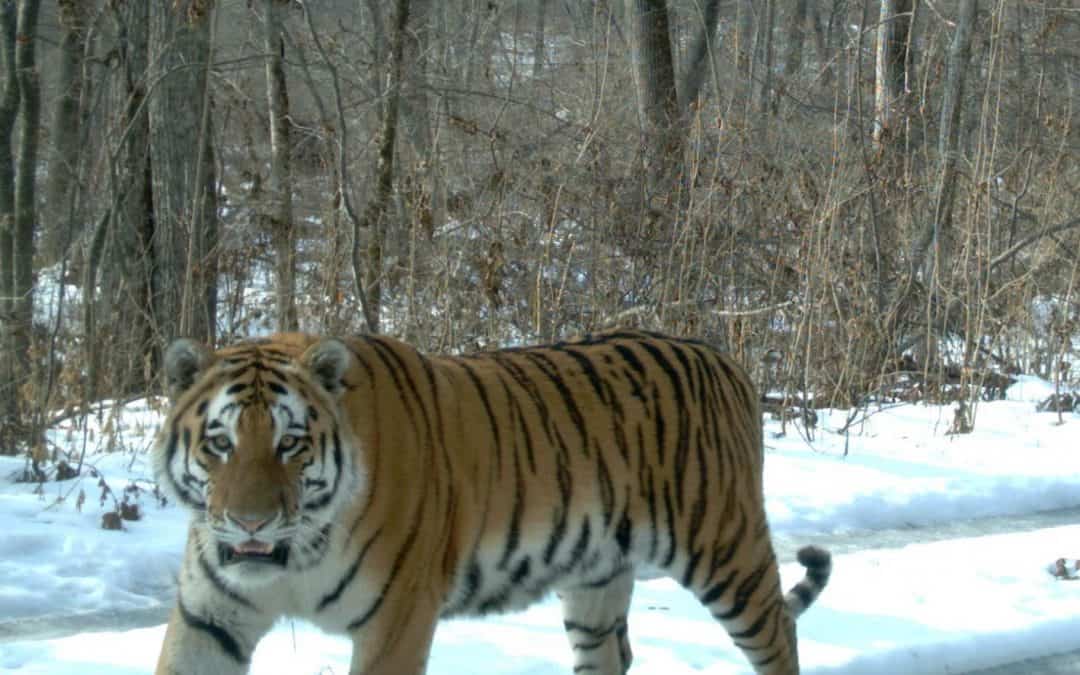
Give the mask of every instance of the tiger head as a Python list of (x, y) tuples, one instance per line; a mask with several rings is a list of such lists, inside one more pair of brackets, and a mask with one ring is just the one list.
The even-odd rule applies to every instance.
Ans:
[(251, 342), (213, 352), (193, 340), (179, 339), (166, 350), (164, 367), (172, 405), (153, 450), (158, 483), (194, 513), (192, 535), (203, 563), (235, 583), (251, 585), (270, 582), (285, 571), (310, 568), (325, 556), (334, 519), (345, 504), (358, 498), (364, 489), (361, 467), (357, 465), (358, 443), (338, 405), (352, 356), (343, 342), (287, 334), (262, 342)]

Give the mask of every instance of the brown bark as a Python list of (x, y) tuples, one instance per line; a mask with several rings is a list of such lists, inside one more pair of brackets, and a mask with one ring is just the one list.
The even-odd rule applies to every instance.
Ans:
[[(130, 1), (113, 5), (112, 16), (120, 38), (118, 54), (121, 77), (120, 94), (125, 103), (119, 122), (123, 144), (115, 153), (119, 160), (114, 169), (114, 206), (110, 259), (105, 265), (114, 272), (106, 275), (101, 284), (107, 296), (114, 296), (116, 325), (121, 327), (115, 336), (114, 351), (128, 356), (125, 367), (114, 375), (116, 384), (125, 392), (145, 390), (147, 377), (158, 370), (155, 363), (152, 277), (155, 264), (153, 256), (154, 222), (150, 146), (149, 114), (146, 102), (147, 90), (149, 7), (147, 3)], [(87, 343), (96, 342), (93, 333), (87, 332)], [(93, 294), (93, 284), (84, 287), (84, 293)], [(94, 304), (88, 299), (86, 305)]]
[(934, 204), (934, 214), (928, 236), (919, 244), (925, 247), (934, 244), (934, 251), (930, 259), (931, 267), (927, 271), (928, 278), (933, 278), (932, 267), (943, 271), (948, 264), (951, 235), (952, 217), (957, 178), (957, 164), (959, 148), (961, 103), (963, 99), (974, 26), (978, 8), (978, 0), (961, 0), (956, 27), (946, 58), (946, 77), (941, 110), (938, 152), (941, 169)]
[(268, 218), (275, 255), (276, 288), (275, 293), (278, 330), (295, 331), (299, 327), (295, 299), (296, 275), (296, 234), (293, 220), (292, 181), (290, 154), (290, 112), (288, 91), (283, 61), (284, 44), (278, 6), (281, 0), (265, 0), (262, 4), (263, 11), (264, 49), (266, 53), (266, 86), (269, 116), (271, 159), (269, 187), (270, 199)]
[(694, 105), (700, 94), (703, 85), (712, 67), (713, 40), (715, 36), (720, 13), (720, 0), (705, 0), (700, 9), (700, 22), (695, 40), (691, 47), (685, 71), (679, 88), (680, 106), (684, 115), (688, 113), (690, 107)]
[(403, 71), (403, 58), (405, 34), (408, 25), (410, 6), (410, 0), (396, 0), (393, 28), (390, 37), (390, 59), (385, 102), (381, 123), (375, 178), (375, 191), (358, 226), (367, 227), (366, 261), (361, 252), (359, 227), (354, 227), (353, 262), (354, 273), (359, 293), (368, 300), (365, 312), (368, 329), (375, 334), (380, 331), (382, 298), (384, 249), (393, 193), (394, 164)]
[[(14, 347), (14, 317), (13, 312), (15, 289), (14, 259), (15, 245), (15, 161), (12, 139), (18, 112), (19, 92), (16, 74), (15, 47), (17, 28), (17, 17), (14, 3), (0, 3), (0, 67), (2, 74), (3, 89), (0, 95), (0, 352), (12, 355)], [(0, 362), (0, 445), (12, 448), (11, 430), (18, 424), (18, 375), (14, 359), (4, 357)]]
[(534, 37), (533, 68), (533, 77), (539, 77), (543, 71), (546, 59), (546, 21), (550, 0), (537, 0), (537, 6), (536, 25)]
[(213, 151), (209, 132), (210, 100), (207, 72), (211, 54), (211, 26), (214, 4), (211, 0), (184, 0), (166, 3), (151, 3), (151, 61), (157, 88), (150, 104), (151, 146), (155, 226), (154, 239), (154, 296), (156, 321), (163, 345), (182, 335), (213, 342), (216, 316), (216, 278), (217, 198)]
[(32, 341), (34, 294), (33, 266), (35, 250), (35, 232), (37, 224), (36, 193), (40, 120), (40, 82), (36, 59), (37, 31), (40, 0), (19, 0), (17, 14), (18, 26), (15, 51), (15, 63), (19, 89), (18, 144), (15, 181), (15, 218), (13, 262), (14, 286), (12, 319), (14, 324), (13, 345), (17, 379), (27, 383), (32, 378), (30, 353)]
[(73, 220), (69, 195), (78, 178), (79, 162), (81, 156), (82, 114), (80, 108), (84, 86), (84, 55), (86, 50), (87, 30), (91, 3), (78, 0), (61, 0), (58, 4), (61, 39), (59, 47), (57, 74), (58, 93), (51, 134), (51, 148), (49, 152), (45, 207), (49, 226), (44, 232), (44, 252), (48, 260), (58, 260), (63, 257), (74, 238), (76, 224)]
[(803, 51), (805, 47), (805, 28), (808, 12), (808, 0), (795, 0), (794, 5), (791, 9), (785, 31), (787, 37), (783, 73), (786, 79), (795, 77), (802, 68), (803, 58)]
[(880, 0), (879, 14), (875, 50), (875, 114), (873, 130), (873, 139), (880, 149), (890, 137), (895, 137), (902, 126), (898, 117), (906, 88), (909, 38), (912, 19), (913, 0)]
[(681, 150), (681, 136), (678, 124), (679, 108), (666, 0), (627, 0), (627, 10), (632, 22), (634, 70), (642, 137), (643, 198), (646, 208), (654, 208), (668, 200), (676, 162)]

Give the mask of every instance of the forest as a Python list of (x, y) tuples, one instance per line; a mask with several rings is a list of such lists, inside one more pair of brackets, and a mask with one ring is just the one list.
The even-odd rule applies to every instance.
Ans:
[(395, 334), (427, 351), (452, 352), (554, 340), (620, 325), (701, 337), (737, 355), (780, 411), (809, 424), (811, 407), (851, 408), (888, 400), (957, 402), (956, 432), (971, 429), (979, 401), (998, 397), (1013, 375), (1027, 372), (1057, 383), (1059, 409), (1080, 386), (1080, 369), (1070, 369), (1080, 342), (1080, 10), (1073, 0), (594, 0), (0, 0), (0, 453), (47, 457), (43, 430), (63, 417), (90, 412), (98, 401), (125, 401), (158, 392), (162, 350), (179, 335), (219, 344), (280, 330)]

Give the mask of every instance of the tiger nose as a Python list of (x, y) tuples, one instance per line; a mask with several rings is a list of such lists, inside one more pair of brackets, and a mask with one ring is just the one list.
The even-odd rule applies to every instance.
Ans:
[(227, 513), (227, 517), (236, 525), (250, 534), (256, 533), (270, 521), (270, 518), (263, 515), (259, 515), (247, 513)]

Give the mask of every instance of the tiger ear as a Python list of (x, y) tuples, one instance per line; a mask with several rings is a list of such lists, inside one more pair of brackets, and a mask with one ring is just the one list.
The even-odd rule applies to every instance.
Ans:
[(186, 338), (181, 338), (172, 342), (165, 352), (164, 359), (164, 367), (168, 394), (171, 399), (176, 400), (192, 385), (200, 374), (214, 362), (213, 354), (206, 346), (194, 340)]
[(344, 376), (350, 365), (353, 357), (348, 347), (340, 340), (333, 338), (326, 338), (309, 347), (301, 357), (300, 362), (313, 376), (316, 382), (332, 396), (338, 398), (345, 390)]

